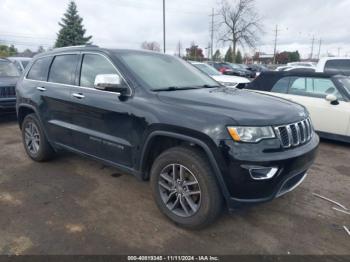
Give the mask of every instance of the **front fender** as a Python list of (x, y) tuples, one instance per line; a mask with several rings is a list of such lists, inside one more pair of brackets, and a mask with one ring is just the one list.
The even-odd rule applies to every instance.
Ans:
[(219, 166), (218, 161), (219, 152), (215, 152), (215, 149), (212, 150), (213, 146), (218, 151), (217, 147), (213, 141), (211, 146), (209, 141), (203, 142), (203, 140), (195, 137), (184, 134), (161, 130), (157, 130), (150, 133), (147, 137), (144, 144), (141, 155), (140, 164), (141, 170), (144, 165), (146, 161), (146, 156), (150, 150), (151, 140), (158, 136), (167, 137), (173, 138), (188, 142), (188, 143), (192, 143), (200, 147), (204, 151), (208, 158), (213, 169), (215, 175), (219, 183), (219, 185), (224, 196), (226, 200), (230, 195), (222, 175), (222, 172)]

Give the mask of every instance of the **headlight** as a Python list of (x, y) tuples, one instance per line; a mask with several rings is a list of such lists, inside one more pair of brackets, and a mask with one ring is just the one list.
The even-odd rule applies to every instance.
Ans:
[(238, 142), (244, 142), (255, 143), (260, 141), (264, 139), (275, 138), (275, 134), (272, 128), (273, 127), (228, 127), (228, 129), (229, 133), (234, 140)]

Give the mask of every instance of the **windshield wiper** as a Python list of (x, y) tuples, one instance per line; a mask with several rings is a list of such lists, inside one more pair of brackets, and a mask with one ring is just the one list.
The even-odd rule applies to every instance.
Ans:
[(198, 89), (198, 87), (184, 87), (170, 86), (170, 87), (155, 89), (150, 89), (153, 91), (157, 91), (155, 92), (162, 91), (172, 91), (185, 90), (194, 89)]

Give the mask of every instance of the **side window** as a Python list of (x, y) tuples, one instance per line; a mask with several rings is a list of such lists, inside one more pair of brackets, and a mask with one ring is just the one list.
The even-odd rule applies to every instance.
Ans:
[(49, 82), (59, 83), (64, 84), (68, 84), (73, 85), (74, 83), (74, 79), (77, 62), (78, 55), (59, 55), (55, 57), (50, 69), (49, 76)]
[(291, 77), (290, 85), (288, 93), (296, 95), (302, 95), (304, 96), (308, 94), (308, 92), (312, 92), (312, 83), (310, 83), (309, 79), (304, 77)]
[(288, 88), (290, 80), (290, 77), (286, 77), (279, 79), (272, 88), (271, 90), (272, 92), (283, 93), (287, 93)]
[(350, 59), (336, 59), (334, 60), (330, 60), (326, 62), (324, 71), (327, 73), (341, 73), (346, 75), (350, 75)]
[(335, 95), (338, 99), (342, 99), (342, 96), (335, 85), (334, 84), (332, 80), (330, 79), (314, 78), (313, 81), (313, 91), (315, 95), (316, 96), (325, 98), (328, 94), (332, 94)]
[(342, 97), (338, 90), (331, 79), (321, 78), (297, 78), (291, 85), (289, 91), (290, 94), (300, 95), (312, 97), (325, 98), (328, 94), (332, 94), (336, 95), (340, 100)]
[(80, 80), (80, 86), (92, 88), (94, 88), (94, 83), (96, 75), (101, 74), (117, 74), (116, 70), (113, 66), (107, 59), (100, 55), (90, 54), (85, 54), (83, 58), (81, 69)]
[(40, 81), (47, 81), (48, 72), (52, 57), (43, 57), (45, 58), (40, 58), (35, 61), (32, 66), (28, 73), (26, 78), (28, 79)]

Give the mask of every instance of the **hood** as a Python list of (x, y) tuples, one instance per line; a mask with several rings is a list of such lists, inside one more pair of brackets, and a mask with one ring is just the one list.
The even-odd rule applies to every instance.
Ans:
[(207, 88), (184, 90), (160, 92), (158, 94), (160, 100), (166, 103), (175, 104), (180, 107), (188, 107), (189, 110), (202, 110), (204, 115), (206, 113), (214, 114), (231, 118), (233, 122), (227, 124), (232, 124), (246, 126), (257, 126), (278, 125), (296, 122), (305, 118), (307, 113), (303, 106), (284, 99), (264, 94), (260, 94), (234, 88), (225, 88)]
[(17, 80), (18, 82), (19, 77), (0, 77), (0, 87), (3, 86), (16, 86)]
[(215, 79), (215, 80), (219, 82), (232, 83), (238, 83), (236, 84), (243, 83), (249, 83), (250, 81), (246, 78), (237, 76), (223, 75), (216, 75), (211, 77)]

